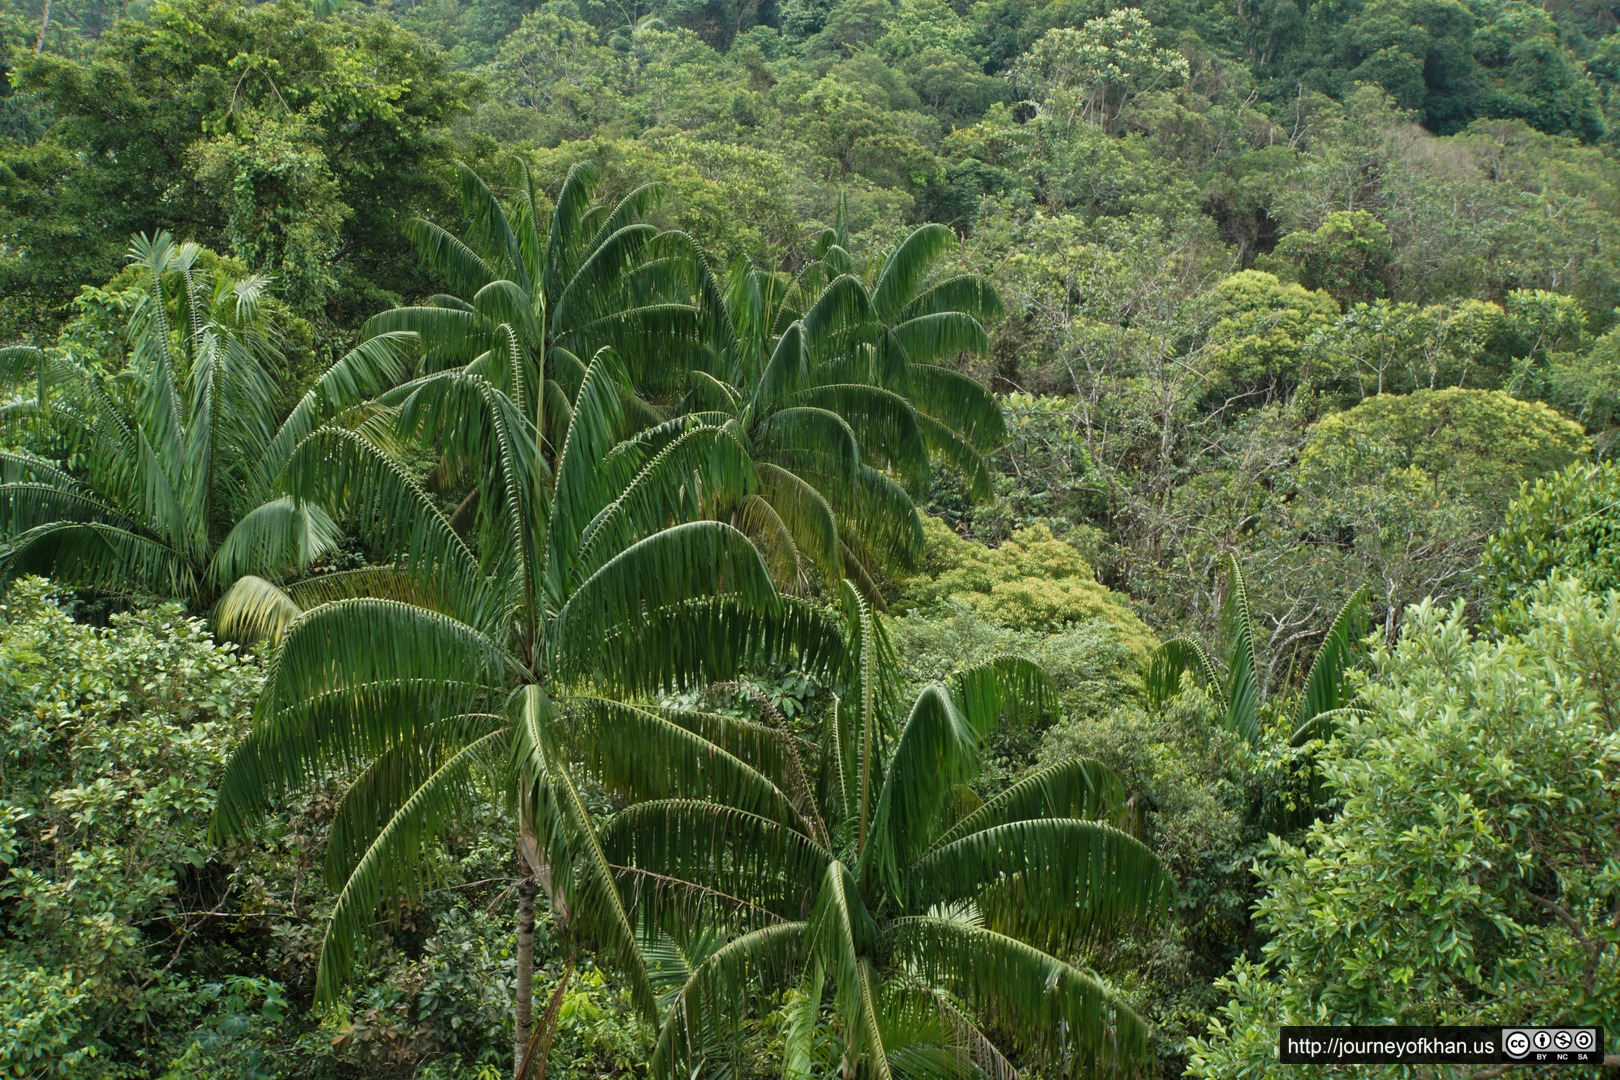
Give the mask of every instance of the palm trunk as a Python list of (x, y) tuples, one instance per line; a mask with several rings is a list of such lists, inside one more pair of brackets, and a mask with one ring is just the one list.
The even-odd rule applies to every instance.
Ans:
[(535, 901), (537, 890), (537, 883), (528, 862), (524, 859), (521, 868), (523, 874), (518, 885), (519, 909), (518, 914), (516, 972), (517, 981), (514, 1004), (514, 1076), (521, 1080), (529, 1048), (532, 1025)]
[(535, 1070), (534, 1080), (545, 1080), (549, 1055), (566, 990), (577, 965), (578, 949), (576, 945), (558, 983), (549, 997), (547, 1006), (542, 1016), (540, 1029), (534, 1033), (531, 1043), (518, 1063), (516, 1080), (526, 1080), (532, 1063)]

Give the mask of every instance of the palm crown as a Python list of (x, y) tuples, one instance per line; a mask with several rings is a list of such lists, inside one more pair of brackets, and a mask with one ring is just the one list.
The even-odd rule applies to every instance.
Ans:
[(588, 361), (603, 347), (613, 348), (628, 378), (623, 390), (635, 420), (645, 424), (660, 418), (640, 395), (669, 389), (703, 351), (699, 343), (705, 309), (719, 302), (702, 294), (706, 280), (701, 253), (686, 234), (659, 230), (643, 220), (659, 195), (656, 186), (639, 188), (612, 205), (597, 201), (599, 182), (595, 167), (583, 163), (572, 167), (548, 216), (524, 162), (513, 161), (511, 194), (505, 203), (475, 171), (460, 166), (460, 197), (470, 225), (462, 238), (425, 219), (410, 222), (409, 233), (424, 262), (444, 278), (453, 293), (433, 296), (425, 304), (382, 312), (367, 323), (367, 333), (414, 331), (424, 344), (428, 369), (466, 366), (497, 385), (538, 422), (544, 448), (550, 457), (565, 436), (569, 403), (578, 390)]
[(739, 264), (709, 290), (725, 299), (708, 329), (713, 361), (690, 373), (681, 411), (710, 423), (733, 425), (759, 464), (760, 489), (737, 519), (768, 550), (785, 553), (795, 570), (817, 569), (830, 585), (848, 574), (876, 602), (876, 573), (910, 566), (921, 549), (922, 529), (912, 498), (926, 487), (933, 459), (960, 470), (975, 496), (989, 493), (985, 456), (1005, 435), (1000, 409), (987, 390), (942, 362), (989, 346), (982, 320), (1001, 311), (994, 289), (983, 278), (946, 269), (957, 238), (941, 225), (916, 228), (885, 258), (869, 283), (854, 273), (840, 214), (840, 226), (818, 239), (814, 260), (793, 280)]
[(644, 963), (669, 986), (652, 1071), (655, 1077), (686, 1077), (725, 1067), (750, 1009), (771, 1009), (781, 992), (790, 995), (785, 1074), (803, 1077), (838, 1066), (845, 1077), (1013, 1075), (1000, 1044), (1059, 1074), (1134, 1071), (1145, 1055), (1146, 1025), (1097, 978), (1061, 957), (1165, 906), (1173, 884), (1145, 846), (1109, 823), (1123, 809), (1120, 782), (1096, 762), (1073, 760), (1036, 771), (985, 802), (971, 795), (986, 737), (1002, 719), (1025, 720), (1045, 707), (1051, 693), (1043, 673), (1028, 662), (1004, 657), (922, 690), (905, 712), (884, 679), (886, 646), (862, 599), (847, 585), (843, 601), (851, 626), (843, 686), (814, 742), (803, 741), (779, 724), (661, 710), (686, 736), (658, 748), (658, 760), (618, 753), (597, 730), (555, 729), (548, 744), (553, 759), (578, 762), (627, 803), (603, 828), (600, 850), (618, 874), (627, 917), (639, 930)]
[(25, 394), (0, 412), (0, 436), (11, 435), (52, 453), (0, 452), (0, 581), (38, 572), (68, 584), (104, 592), (173, 596), (204, 605), (244, 572), (275, 576), (306, 567), (339, 541), (339, 527), (321, 506), (276, 494), (273, 481), (299, 441), (327, 420), (361, 421), (358, 404), (404, 375), (404, 335), (377, 335), (338, 361), (278, 423), (277, 329), (262, 309), (269, 281), (257, 276), (239, 280), (203, 268), (200, 247), (161, 234), (136, 239), (129, 254), (144, 287), (127, 320), (128, 366), (111, 376), (66, 351), (18, 347), (0, 350), (0, 392), (15, 387)]
[[(328, 850), (327, 875), (338, 896), (322, 950), (318, 989), (333, 994), (376, 907), (418, 885), (418, 854), (465, 807), (468, 787), (504, 774), (518, 814), (519, 843), (532, 875), (550, 881), (545, 865), (577, 858), (578, 873), (557, 879), (552, 899), (573, 912), (577, 930), (615, 956), (633, 952), (633, 933), (592, 835), (584, 804), (565, 772), (547, 770), (536, 751), (544, 725), (564, 721), (618, 728), (624, 745), (643, 745), (674, 728), (633, 701), (651, 690), (703, 684), (799, 646), (806, 660), (840, 651), (832, 624), (778, 596), (756, 548), (730, 524), (705, 518), (708, 505), (746, 495), (753, 482), (749, 459), (724, 431), (697, 428), (654, 453), (621, 441), (625, 375), (606, 348), (587, 367), (553, 469), (540, 449), (538, 424), (480, 372), (461, 368), (422, 377), (393, 392), (399, 436), (435, 446), (476, 480), (480, 494), (469, 540), (461, 535), (408, 469), (366, 433), (329, 426), (302, 441), (281, 474), (293, 496), (325, 505), (353, 524), (372, 548), (393, 555), (383, 596), (350, 596), (300, 611), (281, 590), (244, 578), (222, 606), (237, 624), (285, 622), (251, 733), (235, 754), (220, 789), (215, 836), (237, 835), (279, 794), (319, 776), (357, 774), (338, 809)], [(526, 1034), (526, 1005), (520, 1004), (519, 1040)]]

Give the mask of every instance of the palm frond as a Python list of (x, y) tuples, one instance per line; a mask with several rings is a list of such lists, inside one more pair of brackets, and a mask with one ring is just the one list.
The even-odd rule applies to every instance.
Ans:
[[(554, 720), (552, 736), (571, 762), (582, 764), (593, 778), (626, 802), (668, 800), (680, 796), (703, 799), (773, 821), (797, 822), (800, 814), (787, 794), (756, 768), (691, 728), (675, 722), (670, 713), (596, 696), (583, 695), (569, 698), (563, 715)], [(626, 745), (639, 748), (636, 754), (624, 754)]]
[(509, 761), (509, 784), (518, 807), (520, 829), (537, 839), (544, 857), (569, 870), (555, 884), (573, 929), (610, 956), (628, 982), (632, 999), (645, 1020), (657, 1019), (657, 997), (651, 983), (647, 963), (617, 885), (615, 870), (603, 851), (591, 813), (574, 780), (565, 759), (556, 753), (551, 729), (555, 714), (542, 688), (530, 684), (519, 689), (512, 701), (515, 736)]
[(889, 329), (889, 339), (899, 346), (908, 360), (914, 364), (929, 365), (961, 353), (983, 353), (989, 350), (989, 337), (983, 326), (971, 316), (961, 312), (942, 312), (909, 319)]
[(1104, 765), (1088, 759), (1074, 758), (1033, 771), (996, 796), (965, 815), (936, 839), (927, 849), (931, 851), (968, 835), (1008, 823), (1045, 818), (1062, 818), (1104, 821), (1116, 825), (1125, 804), (1124, 787), (1118, 777)]
[(1024, 940), (1066, 950), (1099, 940), (1123, 926), (1146, 921), (1165, 911), (1174, 893), (1175, 885), (1155, 855), (1132, 836), (1098, 821), (1044, 818), (992, 825), (931, 849), (907, 869), (903, 882), (912, 910), (925, 910), (933, 904), (970, 899), (980, 908), (986, 925)]
[(647, 611), (639, 622), (623, 626), (582, 654), (559, 654), (553, 670), (559, 679), (590, 679), (615, 692), (630, 694), (682, 692), (703, 688), (713, 682), (734, 679), (746, 670), (762, 670), (788, 663), (814, 674), (831, 675), (845, 667), (847, 655), (840, 622), (818, 605), (781, 596), (774, 610), (735, 595), (711, 596)]
[(878, 936), (878, 926), (862, 902), (854, 876), (841, 862), (833, 861), (824, 871), (806, 932), (816, 956), (831, 975), (834, 988), (834, 1008), (842, 1021), (849, 1044), (860, 1055), (878, 1080), (893, 1080), (879, 1019), (878, 980), (871, 958)]
[(598, 169), (588, 162), (580, 162), (571, 167), (558, 193), (552, 215), (547, 245), (548, 257), (544, 287), (547, 296), (558, 296), (586, 253), (585, 248), (592, 236), (585, 235), (586, 215), (593, 199), (598, 179)]
[(846, 484), (855, 480), (860, 464), (859, 440), (847, 420), (834, 410), (806, 405), (774, 411), (756, 423), (751, 440), (762, 461), (787, 460), (815, 461), (821, 464), (818, 474)]
[(99, 521), (57, 521), (38, 525), (10, 538), (8, 547), (0, 552), (0, 585), (30, 575), (49, 577), (63, 584), (105, 592), (130, 592), (148, 597), (195, 596), (199, 583), (185, 554), (151, 537)]
[(792, 984), (802, 966), (803, 943), (809, 930), (805, 921), (771, 925), (738, 937), (710, 955), (693, 972), (680, 991), (661, 1026), (649, 1073), (656, 1080), (688, 1080), (703, 1073), (711, 1057), (730, 1040), (748, 1014), (766, 1003), (758, 988)]
[(702, 799), (669, 799), (638, 803), (615, 815), (603, 831), (603, 849), (619, 871), (628, 902), (638, 922), (666, 928), (673, 934), (698, 924), (745, 928), (803, 917), (804, 882), (819, 879), (833, 856), (809, 838), (776, 820)]
[(472, 246), (485, 248), (486, 262), (494, 261), (502, 276), (510, 276), (527, 292), (536, 284), (529, 278), (518, 240), (503, 206), (482, 178), (467, 165), (457, 162), (459, 192), (463, 209), (471, 220)]
[(330, 679), (330, 687), (278, 707), (261, 700), (253, 728), (233, 753), (220, 784), (209, 835), (214, 844), (241, 835), (277, 801), (290, 792), (326, 778), (355, 773), (397, 745), (411, 743), (445, 717), (482, 712), (501, 702), (497, 689), (490, 683), (428, 676), (361, 681)]
[(329, 368), (300, 400), (267, 444), (255, 470), (253, 490), (261, 494), (266, 492), (300, 442), (322, 424), (400, 382), (407, 374), (407, 350), (419, 340), (412, 332), (394, 331), (373, 336), (348, 352)]
[(1296, 721), (1296, 733), (1309, 727), (1314, 719), (1324, 714), (1343, 708), (1347, 702), (1345, 681), (1364, 625), (1367, 591), (1363, 588), (1356, 591), (1339, 610), (1329, 628), (1305, 681), (1305, 687)]
[(727, 429), (694, 426), (664, 446), (634, 476), (619, 495), (593, 519), (579, 537), (581, 571), (591, 574), (613, 555), (674, 522), (700, 520), (752, 494), (757, 482), (752, 457)]
[(342, 531), (326, 512), (318, 506), (283, 497), (260, 505), (239, 519), (218, 547), (208, 569), (212, 582), (224, 586), (245, 574), (271, 575), (308, 568), (310, 564), (336, 548), (342, 537)]
[(457, 292), (468, 295), (474, 293), (497, 278), (496, 271), (480, 256), (458, 238), (436, 224), (416, 217), (408, 222), (405, 229), (408, 238), (428, 268), (442, 277)]
[(775, 406), (790, 395), (810, 385), (810, 369), (803, 322), (795, 321), (786, 327), (779, 337), (754, 390), (753, 403), (756, 410), (763, 411)]
[(1165, 641), (1150, 656), (1143, 669), (1143, 678), (1149, 703), (1155, 707), (1161, 707), (1180, 692), (1183, 674), (1190, 672), (1199, 684), (1217, 691), (1221, 683), (1213, 662), (1197, 642), (1189, 638), (1177, 637)]
[(1073, 1077), (1135, 1075), (1148, 1049), (1148, 1026), (1114, 993), (1094, 977), (1030, 945), (996, 931), (940, 917), (917, 917), (896, 920), (887, 927), (887, 944), (923, 981), (946, 988), (993, 1028), (1013, 1034), (1019, 1045), (1055, 1074)]
[(1227, 642), (1227, 705), (1223, 725), (1252, 744), (1259, 740), (1262, 693), (1253, 624), (1247, 597), (1247, 585), (1235, 556), (1228, 554), (1228, 590), (1223, 612), (1223, 635)]
[(891, 391), (874, 386), (843, 383), (811, 387), (789, 398), (787, 404), (823, 409), (840, 417), (854, 432), (864, 457), (870, 462), (884, 464), (902, 476), (915, 488), (927, 482), (928, 454), (915, 410), (906, 399)]
[(429, 495), (401, 464), (359, 433), (328, 427), (311, 434), (295, 451), (281, 477), (282, 487), (296, 500), (322, 507), (341, 520), (351, 523), (360, 536), (447, 601), (456, 603), (458, 612), (477, 623), (494, 615), (500, 604), (484, 587), (476, 556), (452, 527)]
[[(432, 768), (408, 793), (358, 858), (338, 894), (323, 939), (317, 975), (316, 999), (324, 1003), (336, 1002), (341, 986), (352, 969), (359, 944), (381, 901), (411, 895), (421, 886), (420, 857), (448, 820), (455, 818), (469, 803), (472, 769), (497, 751), (506, 733), (502, 729), (488, 733), (462, 747)], [(402, 781), (419, 779), (408, 774), (389, 778)]]
[(972, 378), (947, 368), (921, 363), (911, 363), (907, 368), (905, 395), (919, 412), (940, 422), (980, 453), (988, 453), (1001, 445), (1006, 439), (1005, 420), (999, 403), (985, 387)]
[(1004, 717), (1016, 724), (1027, 724), (1052, 714), (1057, 706), (1057, 691), (1050, 677), (1040, 666), (1025, 658), (1012, 655), (1000, 655), (957, 672), (950, 679), (951, 695), (974, 731), (982, 738)]
[(591, 521), (618, 494), (618, 480), (627, 480), (637, 462), (626, 459), (612, 471), (602, 469), (622, 432), (623, 412), (619, 393), (624, 371), (611, 350), (604, 349), (592, 359), (574, 402), (572, 414), (556, 465), (556, 480), (547, 541), (547, 554), (554, 589), (562, 590), (569, 571), (577, 565), (580, 539)]
[(948, 227), (938, 224), (925, 224), (913, 230), (887, 258), (879, 274), (873, 292), (873, 307), (884, 320), (891, 319), (916, 298), (919, 285), (931, 274), (939, 260), (955, 252), (958, 247), (957, 237)]
[(640, 624), (650, 613), (706, 596), (729, 594), (761, 611), (772, 611), (781, 600), (759, 553), (742, 532), (723, 522), (703, 521), (677, 525), (646, 537), (608, 560), (576, 589), (558, 612), (549, 644), (552, 656), (598, 650), (607, 638)]
[(769, 462), (761, 462), (756, 465), (759, 496), (767, 503), (791, 538), (796, 549), (806, 555), (829, 583), (838, 580), (842, 563), (837, 521), (832, 507), (817, 489), (794, 473)]
[(982, 322), (999, 317), (1005, 313), (999, 295), (988, 279), (975, 275), (963, 274), (942, 279), (923, 290), (900, 311), (898, 321), (942, 312), (959, 311), (967, 314)]

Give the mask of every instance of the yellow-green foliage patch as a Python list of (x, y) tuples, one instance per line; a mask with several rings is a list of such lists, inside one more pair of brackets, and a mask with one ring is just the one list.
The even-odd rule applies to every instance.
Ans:
[(1105, 622), (1128, 648), (1144, 656), (1157, 646), (1157, 639), (1121, 596), (1098, 582), (1091, 566), (1078, 550), (1054, 536), (1049, 527), (1042, 523), (1015, 532), (999, 547), (991, 548), (958, 537), (942, 520), (924, 517), (926, 544), (921, 573), (906, 582), (897, 607), (903, 611), (920, 611), (954, 601), (967, 604), (985, 618), (1012, 629), (1055, 632), (1071, 624)]

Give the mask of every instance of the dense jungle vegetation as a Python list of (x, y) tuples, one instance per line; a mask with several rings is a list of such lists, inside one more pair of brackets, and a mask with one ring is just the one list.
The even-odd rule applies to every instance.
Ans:
[(1141, 0), (267, 0), (0, 0), (0, 1076), (22, 1078), (906, 1078), (1273, 1075), (1279, 1024), (1601, 1024), (1620, 1063), (1620, 398), (1620, 13), (1590, 0)]

